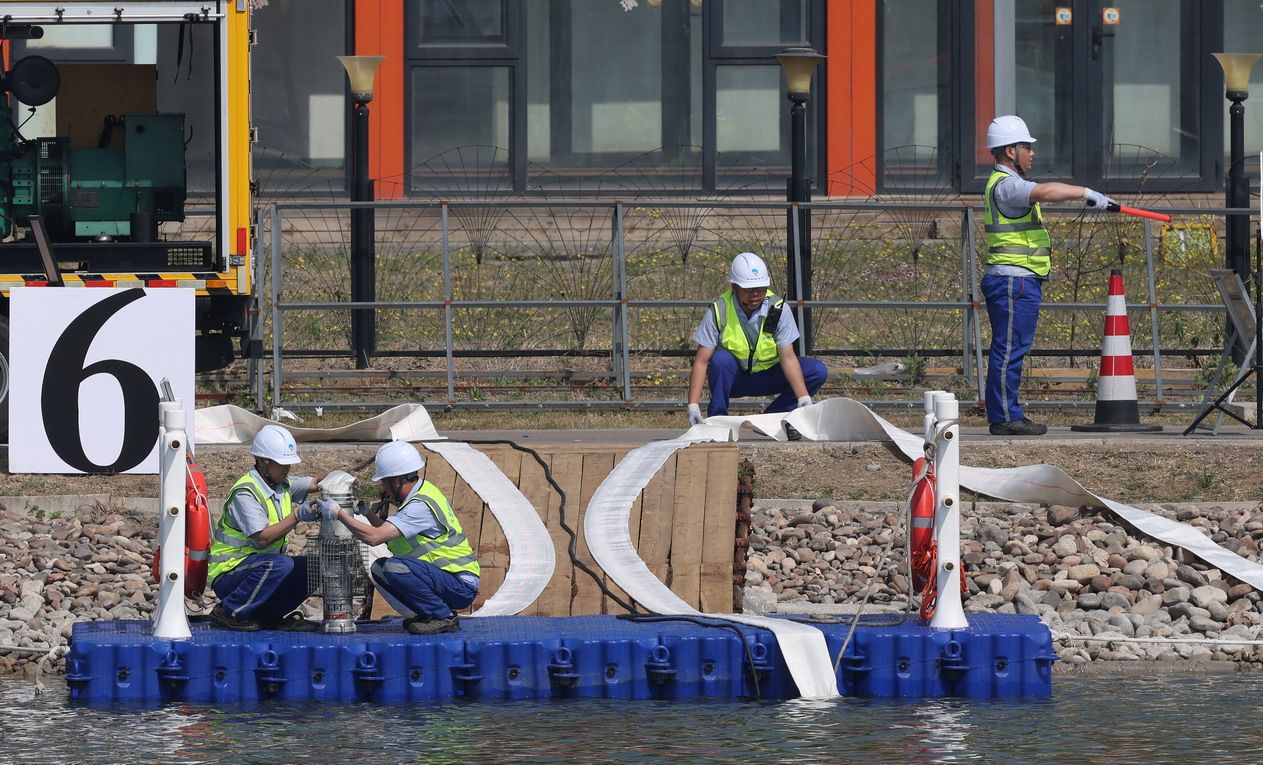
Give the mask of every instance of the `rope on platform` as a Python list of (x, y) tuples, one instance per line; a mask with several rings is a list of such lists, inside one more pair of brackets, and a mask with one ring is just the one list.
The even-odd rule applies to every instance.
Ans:
[(65, 645), (57, 645), (49, 648), (0, 644), (0, 651), (23, 653), (45, 654), (36, 666), (34, 681), (36, 695), (41, 695), (46, 689), (42, 682), (42, 675), (47, 665), (67, 654), (70, 649)]

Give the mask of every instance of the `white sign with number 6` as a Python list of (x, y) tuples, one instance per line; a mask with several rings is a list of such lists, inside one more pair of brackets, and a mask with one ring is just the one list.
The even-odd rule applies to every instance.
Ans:
[(194, 290), (181, 288), (15, 288), (11, 293), (9, 470), (13, 473), (157, 473), (158, 405), (161, 379), (169, 379), (175, 396), (183, 402), (190, 423), (194, 421)]

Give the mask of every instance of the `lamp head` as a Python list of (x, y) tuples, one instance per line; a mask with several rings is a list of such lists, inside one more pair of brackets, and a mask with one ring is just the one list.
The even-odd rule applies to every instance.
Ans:
[(375, 77), (378, 68), (384, 56), (336, 56), (347, 72), (353, 97), (356, 102), (366, 103), (372, 100)]
[(1247, 96), (1251, 71), (1253, 67), (1263, 54), (1251, 53), (1212, 53), (1223, 69), (1226, 94), (1229, 99), (1235, 101), (1245, 100)]
[(806, 100), (809, 94), (814, 71), (819, 62), (825, 58), (810, 47), (791, 47), (776, 55), (785, 72), (787, 85), (787, 94), (791, 100)]

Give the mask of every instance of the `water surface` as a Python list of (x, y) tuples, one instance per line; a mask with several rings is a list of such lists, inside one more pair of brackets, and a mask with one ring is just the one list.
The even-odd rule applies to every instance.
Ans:
[(872, 763), (1252, 763), (1263, 762), (1263, 748), (1256, 724), (1263, 694), (1261, 673), (1211, 676), (1056, 677), (1050, 699), (893, 701), (846, 699), (824, 702), (632, 702), (593, 700), (510, 702), (446, 702), (388, 706), (267, 703), (256, 707), (183, 705), (143, 708), (108, 708), (71, 705), (61, 678), (46, 679), (47, 692), (37, 696), (31, 682), (0, 676), (0, 763), (344, 763), (352, 765), (383, 763)]

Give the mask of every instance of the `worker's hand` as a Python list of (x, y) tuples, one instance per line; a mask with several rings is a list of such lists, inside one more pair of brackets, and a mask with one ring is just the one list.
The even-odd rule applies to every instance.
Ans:
[(801, 397), (797, 400), (797, 407), (800, 408), (812, 405), (813, 401), (810, 395), (805, 396)]
[(327, 521), (337, 520), (339, 516), (340, 506), (336, 501), (326, 497), (323, 497), (315, 501), (318, 509), (318, 513), (320, 518)]
[(313, 522), (319, 520), (321, 516), (316, 500), (312, 499), (299, 505), (295, 512), (299, 521), (304, 522)]
[(700, 410), (700, 405), (695, 403), (691, 403), (687, 405), (688, 421), (690, 425), (702, 424), (704, 418), (703, 417)]
[(370, 510), (369, 503), (363, 499), (359, 499), (354, 503), (353, 514), (362, 516), (368, 514)]
[(1089, 188), (1085, 188), (1083, 199), (1087, 207), (1098, 210), (1106, 210), (1110, 204), (1116, 204), (1112, 199), (1105, 195)]

